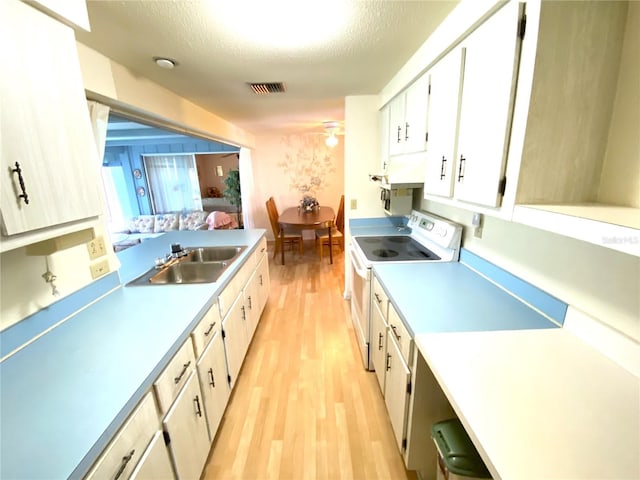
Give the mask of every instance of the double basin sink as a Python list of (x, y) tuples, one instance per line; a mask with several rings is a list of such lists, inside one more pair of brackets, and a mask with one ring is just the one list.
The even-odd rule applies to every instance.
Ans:
[(142, 275), (127, 284), (131, 286), (138, 285), (194, 284), (215, 282), (229, 266), (233, 264), (247, 247), (243, 246), (223, 247), (195, 247), (185, 250), (183, 254), (170, 259), (165, 262), (152, 268)]

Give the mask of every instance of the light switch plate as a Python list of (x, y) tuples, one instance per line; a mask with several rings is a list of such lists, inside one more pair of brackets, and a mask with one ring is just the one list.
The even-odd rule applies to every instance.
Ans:
[(357, 199), (351, 199), (350, 202), (350, 209), (352, 210), (356, 210), (357, 208)]

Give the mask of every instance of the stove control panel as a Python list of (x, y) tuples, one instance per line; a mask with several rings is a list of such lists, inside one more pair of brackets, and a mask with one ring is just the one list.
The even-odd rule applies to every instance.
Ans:
[(449, 247), (453, 244), (460, 241), (462, 228), (460, 225), (443, 218), (434, 215), (421, 212), (415, 210), (410, 214), (408, 225), (415, 234), (429, 239), (445, 247)]

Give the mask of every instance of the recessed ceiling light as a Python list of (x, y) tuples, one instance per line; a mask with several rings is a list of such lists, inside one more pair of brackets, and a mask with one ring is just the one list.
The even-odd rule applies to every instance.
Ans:
[(153, 59), (157, 66), (164, 69), (172, 69), (176, 66), (176, 62), (175, 61), (168, 58), (160, 57), (154, 57)]

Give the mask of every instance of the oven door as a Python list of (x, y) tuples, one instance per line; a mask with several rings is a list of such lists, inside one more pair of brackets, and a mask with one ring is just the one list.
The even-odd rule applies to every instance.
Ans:
[(362, 260), (361, 255), (352, 244), (350, 245), (351, 291), (351, 315), (357, 342), (362, 356), (365, 369), (371, 370), (369, 354), (370, 322), (370, 313), (371, 271)]

